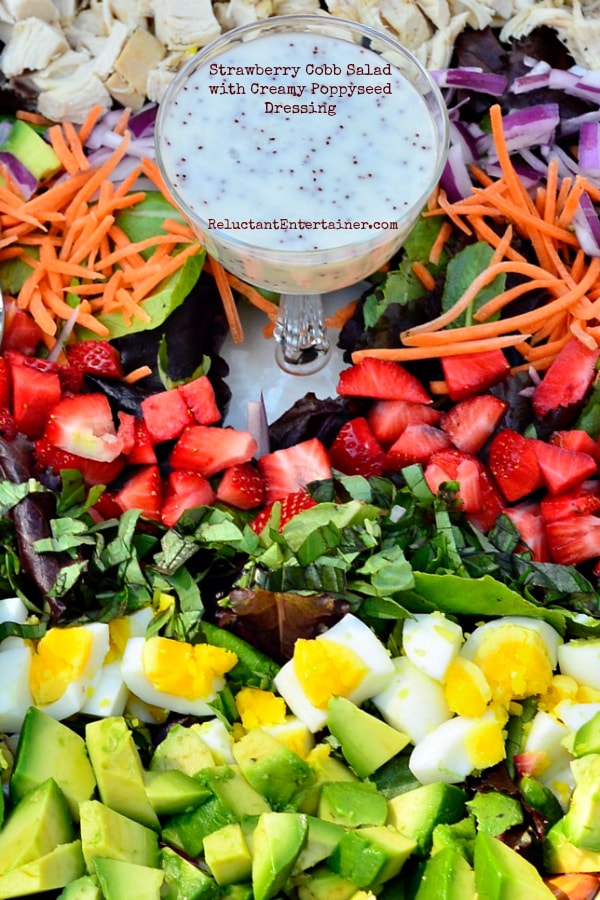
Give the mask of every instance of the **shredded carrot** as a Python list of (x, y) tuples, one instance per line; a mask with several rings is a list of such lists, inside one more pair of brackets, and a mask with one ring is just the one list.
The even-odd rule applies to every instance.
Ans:
[(79, 163), (68, 145), (62, 126), (58, 124), (48, 128), (48, 135), (53, 149), (67, 173), (71, 175), (77, 173), (80, 169)]
[(87, 114), (82, 124), (80, 125), (78, 133), (81, 144), (84, 146), (95, 126), (104, 112), (102, 105), (98, 104), (91, 108)]
[(234, 343), (239, 343), (243, 342), (243, 329), (239, 317), (235, 300), (227, 274), (221, 264), (214, 259), (211, 262), (211, 269), (221, 297), (230, 330)]
[(30, 124), (46, 127), (52, 124), (48, 119), (39, 113), (33, 111), (23, 110), (18, 110), (15, 114), (15, 118)]
[(417, 260), (412, 262), (411, 267), (412, 271), (427, 291), (431, 291), (435, 286), (435, 279), (424, 264)]
[(453, 232), (452, 225), (450, 221), (444, 221), (442, 224), (437, 236), (431, 247), (429, 255), (429, 262), (434, 265), (438, 264), (441, 258), (444, 249)]
[(352, 300), (344, 306), (338, 309), (331, 315), (327, 316), (325, 320), (327, 327), (335, 329), (341, 329), (353, 316), (357, 306), (358, 302), (357, 300)]
[(133, 384), (146, 377), (152, 374), (152, 370), (148, 365), (144, 365), (132, 370), (123, 377), (123, 381), (129, 384)]
[[(247, 284), (231, 273), (227, 273), (227, 278), (232, 289), (243, 295), (250, 303), (260, 310), (266, 313), (269, 318), (273, 321), (277, 320), (278, 310), (278, 305), (267, 299), (255, 288)], [(209, 269), (214, 275), (213, 267), (215, 261), (211, 259), (208, 264)]]

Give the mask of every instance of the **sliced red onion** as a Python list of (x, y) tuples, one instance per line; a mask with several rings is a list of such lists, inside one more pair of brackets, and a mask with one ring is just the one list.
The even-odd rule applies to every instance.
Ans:
[(593, 204), (586, 191), (581, 195), (578, 208), (573, 218), (573, 224), (576, 236), (582, 249), (590, 256), (600, 257), (600, 220)]
[[(560, 121), (560, 111), (557, 103), (549, 103), (545, 104), (539, 104), (508, 113), (503, 120), (505, 137), (508, 150), (512, 152), (522, 149), (551, 144)], [(486, 135), (482, 142), (482, 147), (490, 154), (494, 153), (493, 139), (492, 135)]]
[(528, 166), (532, 173), (534, 172), (545, 177), (547, 174), (547, 163), (542, 160), (534, 153), (530, 150), (526, 149), (521, 149), (519, 153), (525, 165)]
[(455, 122), (450, 121), (450, 144), (460, 144), (463, 149), (463, 153), (464, 157), (467, 162), (473, 162), (478, 158), (477, 151), (477, 142), (473, 137), (465, 124), (459, 121)]
[(550, 76), (549, 71), (534, 73), (532, 72), (514, 79), (509, 89), (511, 93), (518, 94), (522, 94), (530, 91), (542, 89), (549, 86)]
[(600, 123), (596, 122), (586, 122), (582, 124), (579, 135), (578, 154), (579, 171), (583, 174), (591, 178), (600, 178)]
[(152, 103), (145, 106), (129, 118), (128, 128), (135, 139), (154, 135), (154, 129), (158, 108), (157, 104)]
[(4, 151), (0, 151), (0, 164), (5, 166), (10, 176), (19, 188), (24, 199), (28, 200), (36, 190), (38, 186), (38, 180), (23, 164), (20, 160), (15, 157), (12, 153)]
[(559, 165), (558, 173), (560, 178), (568, 177), (572, 177), (578, 174), (579, 169), (576, 161), (571, 158), (559, 145), (555, 144), (549, 147), (542, 147), (541, 150), (543, 156), (548, 160), (555, 156), (558, 159)]
[(462, 67), (453, 69), (437, 70), (432, 74), (439, 87), (464, 89), (496, 96), (502, 96), (507, 88), (507, 78), (502, 75), (484, 72), (480, 67)]
[(466, 157), (462, 143), (453, 143), (449, 149), (445, 166), (440, 179), (440, 185), (445, 191), (449, 200), (454, 202), (473, 194), (473, 186), (468, 164), (471, 160)]

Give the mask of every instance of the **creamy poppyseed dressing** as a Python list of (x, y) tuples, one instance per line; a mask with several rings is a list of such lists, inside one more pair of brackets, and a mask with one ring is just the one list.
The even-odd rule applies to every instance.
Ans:
[[(402, 222), (430, 189), (440, 156), (438, 133), (426, 105), (416, 88), (393, 66), (368, 48), (326, 35), (288, 32), (267, 34), (253, 40), (234, 43), (214, 59), (194, 69), (163, 115), (161, 157), (164, 171), (187, 210), (200, 221), (200, 231), (210, 235), (206, 246), (228, 267), (259, 285), (281, 289), (281, 266), (269, 267), (268, 254), (286, 250), (310, 256), (294, 259), (294, 285), (289, 289), (327, 290), (360, 280), (384, 262), (405, 237), (415, 218)], [(331, 260), (331, 249), (347, 247), (351, 258), (342, 263)], [(219, 246), (219, 236), (235, 240), (235, 248)]]

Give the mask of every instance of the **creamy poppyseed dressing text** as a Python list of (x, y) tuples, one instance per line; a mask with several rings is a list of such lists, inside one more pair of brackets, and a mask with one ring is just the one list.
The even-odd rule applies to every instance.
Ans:
[(372, 240), (385, 231), (396, 242), (403, 218), (430, 186), (439, 156), (436, 130), (426, 105), (414, 86), (395, 68), (368, 48), (326, 35), (303, 33), (272, 33), (247, 42), (239, 42), (192, 72), (165, 116), (163, 162), (166, 173), (191, 212), (205, 222), (207, 228), (263, 249), (314, 252)]

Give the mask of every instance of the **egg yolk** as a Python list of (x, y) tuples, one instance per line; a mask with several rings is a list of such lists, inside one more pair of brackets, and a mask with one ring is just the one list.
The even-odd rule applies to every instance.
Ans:
[(484, 769), (497, 764), (505, 758), (505, 745), (501, 722), (491, 721), (475, 725), (466, 736), (465, 747), (468, 758), (475, 769)]
[(471, 718), (477, 718), (483, 715), (492, 697), (491, 689), (481, 669), (470, 660), (462, 657), (457, 657), (450, 665), (447, 672), (444, 687), (446, 701), (450, 710), (456, 714)]
[(84, 672), (91, 653), (93, 638), (91, 633), (83, 627), (51, 628), (39, 641), (35, 652), (32, 657), (30, 673), (30, 687), (34, 704), (42, 706), (58, 700), (70, 684), (80, 678)]
[(106, 664), (110, 663), (122, 658), (125, 647), (128, 640), (131, 636), (131, 626), (127, 615), (113, 620), (109, 623), (109, 651), (105, 659)]
[(235, 698), (236, 707), (244, 728), (248, 730), (252, 728), (280, 724), (285, 720), (286, 712), (286, 707), (284, 699), (277, 696), (272, 692), (250, 687), (245, 687), (240, 690)]
[(538, 708), (547, 712), (551, 712), (557, 705), (565, 701), (576, 702), (578, 691), (578, 683), (570, 676), (558, 674), (552, 678), (551, 682), (546, 691), (540, 698)]
[(348, 697), (368, 673), (369, 669), (361, 658), (348, 647), (325, 638), (316, 639), (300, 639), (296, 641), (293, 658), (294, 672), (307, 698), (317, 709), (325, 709), (332, 696)]
[(233, 668), (237, 662), (236, 654), (226, 649), (206, 644), (192, 645), (188, 643), (153, 635), (144, 642), (142, 654), (142, 663), (145, 675), (151, 683), (158, 691), (190, 699), (205, 698), (215, 693), (215, 681)]
[(506, 705), (512, 700), (545, 693), (551, 684), (553, 675), (551, 661), (543, 640), (537, 632), (532, 629), (513, 625), (505, 625), (491, 630), (473, 656), (473, 662), (482, 670), (496, 700)]

